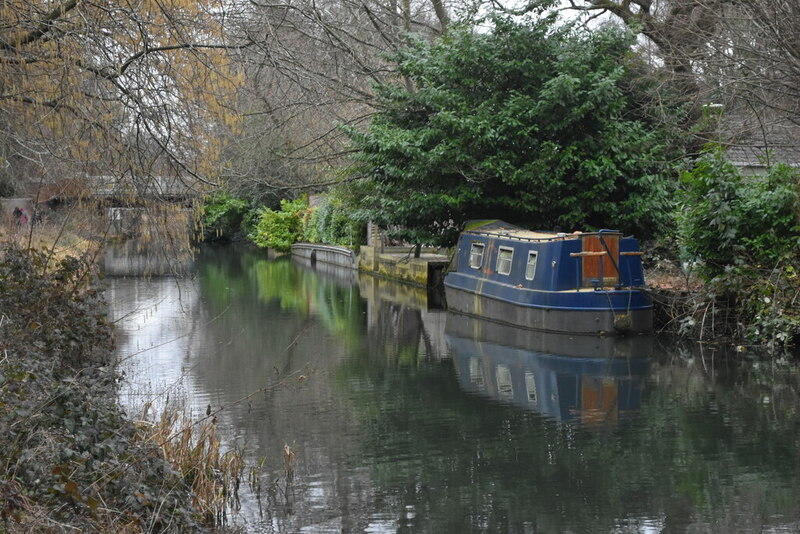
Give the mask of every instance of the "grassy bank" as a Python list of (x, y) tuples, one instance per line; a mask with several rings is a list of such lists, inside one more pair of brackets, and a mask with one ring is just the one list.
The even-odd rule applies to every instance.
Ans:
[[(169, 432), (171, 426), (134, 424), (122, 411), (116, 400), (117, 377), (110, 363), (113, 346), (113, 330), (107, 321), (102, 296), (95, 286), (92, 262), (7, 245), (0, 253), (0, 448), (3, 452), (0, 476), (0, 530), (11, 532), (197, 532), (214, 524), (215, 499), (224, 493), (224, 461), (235, 471), (238, 463), (222, 456), (210, 429), (193, 425), (179, 432)], [(193, 451), (190, 459), (180, 450)]]

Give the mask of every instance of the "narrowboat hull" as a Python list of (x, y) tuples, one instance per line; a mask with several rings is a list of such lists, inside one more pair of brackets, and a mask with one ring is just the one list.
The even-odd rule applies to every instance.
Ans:
[(556, 307), (543, 304), (519, 303), (458, 288), (445, 283), (445, 293), (448, 310), (473, 317), (485, 319), (503, 324), (547, 332), (599, 335), (609, 335), (647, 333), (652, 332), (653, 324), (652, 306), (645, 306), (634, 309), (622, 304), (615, 308), (601, 302), (608, 297), (615, 301), (631, 299), (642, 300), (639, 291), (620, 291), (610, 292), (598, 290), (591, 300), (599, 300), (595, 306), (584, 304), (573, 307)]

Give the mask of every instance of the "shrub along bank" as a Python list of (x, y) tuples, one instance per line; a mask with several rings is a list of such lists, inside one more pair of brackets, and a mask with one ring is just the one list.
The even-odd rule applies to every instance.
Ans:
[(718, 148), (712, 148), (683, 175), (683, 197), (678, 212), (678, 244), (683, 253), (684, 269), (696, 272), (703, 285), (685, 298), (677, 324), (696, 338), (726, 337), (776, 349), (800, 343), (800, 195), (797, 171), (785, 165), (773, 165), (764, 176), (743, 176)]
[(304, 196), (292, 200), (284, 199), (273, 209), (267, 206), (251, 207), (248, 201), (233, 197), (226, 193), (220, 193), (205, 200), (202, 221), (205, 241), (237, 241), (245, 238), (260, 247), (273, 249), (279, 252), (288, 252), (292, 244), (298, 242), (322, 243), (334, 245), (349, 246), (357, 249), (366, 236), (366, 221), (357, 206), (350, 187), (335, 187), (330, 189), (314, 208), (310, 207), (308, 198)]
[(144, 438), (140, 430), (127, 418), (115, 400), (117, 376), (109, 365), (113, 342), (112, 329), (108, 323), (101, 295), (94, 286), (90, 263), (69, 257), (56, 262), (44, 253), (7, 248), (0, 252), (0, 445), (2, 468), (0, 475), (0, 531), (17, 532), (44, 531), (119, 532), (196, 532), (201, 526), (191, 500), (192, 496), (186, 476), (180, 475), (161, 454), (158, 444)]

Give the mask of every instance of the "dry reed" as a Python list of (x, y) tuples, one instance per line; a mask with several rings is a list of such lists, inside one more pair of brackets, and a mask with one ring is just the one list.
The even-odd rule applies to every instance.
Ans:
[(175, 411), (165, 410), (157, 421), (153, 421), (140, 425), (141, 437), (158, 445), (164, 457), (192, 490), (193, 506), (202, 517), (205, 523), (216, 526), (222, 525), (225, 521), (228, 509), (236, 510), (240, 508), (239, 491), (245, 468), (245, 464), (241, 450), (235, 449), (223, 452), (214, 419), (205, 419), (199, 423)]

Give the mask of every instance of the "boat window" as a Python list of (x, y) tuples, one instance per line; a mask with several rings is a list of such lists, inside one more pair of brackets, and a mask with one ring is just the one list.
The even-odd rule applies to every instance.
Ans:
[(536, 386), (535, 377), (534, 373), (530, 372), (525, 372), (525, 381), (528, 394), (528, 399), (529, 403), (536, 404), (537, 402), (537, 393)]
[(469, 368), (470, 382), (477, 390), (482, 391), (484, 390), (484, 376), (483, 367), (480, 360), (475, 357), (471, 357), (469, 363)]
[(535, 276), (537, 261), (538, 251), (529, 251), (528, 256), (526, 267), (525, 278), (528, 280), (533, 280)]
[(513, 397), (513, 385), (510, 367), (501, 364), (496, 366), (496, 372), (497, 392), (500, 397)]
[(469, 264), (471, 268), (480, 269), (482, 265), (483, 261), (484, 248), (484, 244), (478, 243), (472, 243), (471, 247), (469, 260)]
[(498, 274), (508, 275), (511, 271), (512, 266), (513, 250), (512, 248), (504, 247), (500, 247), (498, 252), (497, 263), (496, 269)]

